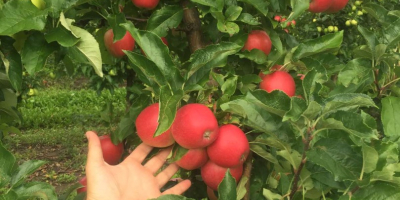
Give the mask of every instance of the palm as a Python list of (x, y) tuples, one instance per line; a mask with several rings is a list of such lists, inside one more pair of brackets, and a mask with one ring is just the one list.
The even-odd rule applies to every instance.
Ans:
[[(101, 159), (96, 161), (91, 160), (91, 155), (96, 149), (90, 147), (91, 144), (89, 142), (89, 154), (88, 163), (86, 167), (88, 182), (88, 200), (98, 200), (107, 199), (111, 200), (115, 199), (122, 200), (126, 199), (133, 200), (142, 200), (155, 198), (163, 194), (182, 194), (190, 185), (190, 181), (184, 181), (163, 193), (160, 192), (160, 188), (169, 180), (178, 169), (177, 164), (171, 164), (161, 172), (156, 174), (158, 170), (162, 167), (170, 151), (170, 149), (163, 150), (158, 154), (152, 158), (144, 165), (141, 164), (151, 150), (152, 148), (144, 144), (139, 145), (121, 164), (114, 166), (110, 166)], [(100, 158), (97, 154), (96, 159)]]

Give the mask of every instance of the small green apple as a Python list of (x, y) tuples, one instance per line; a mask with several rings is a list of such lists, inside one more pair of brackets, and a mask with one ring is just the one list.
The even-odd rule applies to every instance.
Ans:
[(46, 4), (44, 0), (31, 0), (32, 3), (38, 8), (42, 10), (45, 9)]
[(49, 75), (50, 77), (54, 79), (56, 77), (54, 73), (52, 71)]

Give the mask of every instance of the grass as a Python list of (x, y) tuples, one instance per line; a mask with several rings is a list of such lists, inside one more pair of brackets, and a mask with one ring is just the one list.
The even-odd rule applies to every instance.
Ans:
[[(115, 129), (119, 121), (119, 116), (123, 116), (125, 109), (125, 88), (118, 88), (113, 95), (107, 91), (103, 91), (100, 96), (93, 90), (86, 87), (77, 87), (73, 79), (64, 78), (62, 83), (53, 82), (46, 87), (38, 88), (38, 93), (35, 95), (22, 100), (19, 104), (19, 109), (23, 118), (23, 122), (20, 126), (21, 134), (13, 134), (3, 140), (7, 148), (10, 149), (21, 163), (26, 160), (44, 160), (48, 162), (43, 166), (30, 177), (30, 180), (47, 182), (53, 185), (56, 189), (57, 193), (61, 193), (66, 190), (69, 186), (75, 184), (80, 178), (84, 176), (84, 168), (86, 160), (87, 150), (87, 141), (83, 134), (89, 130), (97, 131), (100, 135), (108, 134)], [(110, 106), (114, 108), (111, 116), (110, 110)]]

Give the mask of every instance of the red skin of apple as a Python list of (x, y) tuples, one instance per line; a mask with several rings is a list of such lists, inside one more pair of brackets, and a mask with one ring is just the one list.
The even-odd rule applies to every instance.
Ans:
[(230, 169), (230, 173), (234, 178), (236, 182), (237, 183), (238, 183), (242, 175), (243, 169), (243, 165), (240, 165), (236, 167), (232, 168), (226, 168), (219, 166), (211, 161), (208, 161), (201, 169), (201, 174), (202, 178), (206, 185), (212, 189), (212, 190), (216, 191), (218, 190), (218, 186), (222, 181), (224, 177), (227, 170)]
[(249, 143), (243, 131), (238, 127), (232, 124), (228, 124), (220, 127), (219, 131), (219, 135), (216, 141), (207, 147), (207, 153), (211, 161), (218, 165), (222, 167), (226, 167), (226, 168), (238, 166), (243, 164), (247, 157), (249, 153)]
[(132, 0), (132, 2), (136, 7), (140, 8), (144, 8), (149, 10), (153, 9), (158, 5), (159, 1), (160, 0)]
[(309, 11), (313, 13), (320, 13), (326, 11), (332, 4), (332, 0), (312, 0), (312, 2), (310, 2)]
[(278, 16), (278, 15), (274, 17), (274, 20), (280, 22), (281, 20), (281, 16)]
[(145, 108), (138, 116), (135, 123), (136, 127), (137, 133), (140, 139), (146, 144), (153, 147), (157, 147), (161, 148), (166, 147), (171, 145), (175, 142), (173, 138), (171, 133), (171, 129), (169, 129), (160, 135), (156, 137), (153, 137), (158, 125), (159, 111), (159, 103), (155, 103)]
[(124, 37), (120, 40), (114, 43), (113, 41), (114, 35), (112, 29), (111, 29), (107, 31), (104, 36), (104, 42), (107, 49), (110, 53), (112, 55), (115, 57), (120, 58), (124, 56), (126, 54), (121, 50), (126, 50), (131, 51), (134, 49), (135, 45), (135, 41), (128, 31), (126, 33)]
[(84, 177), (80, 180), (79, 179), (79, 183), (83, 186), (84, 186), (84, 187), (77, 189), (77, 193), (79, 194), (80, 193), (86, 192), (87, 190), (87, 186), (86, 188), (87, 184), (87, 181), (86, 176)]
[[(268, 70), (271, 72), (276, 71), (280, 71), (281, 70), (283, 66), (281, 65), (275, 65)], [(262, 71), (259, 73), (259, 77), (262, 79), (268, 74), (264, 74)]]
[(207, 185), (207, 193), (210, 200), (218, 200), (218, 197), (215, 195), (214, 190), (213, 190), (209, 187)]
[(122, 156), (124, 149), (124, 147), (122, 143), (115, 145), (113, 144), (109, 135), (104, 135), (99, 137), (103, 154), (104, 161), (111, 165), (117, 165), (119, 162)]
[(265, 76), (260, 84), (260, 88), (265, 90), (270, 93), (274, 90), (280, 90), (287, 94), (290, 97), (294, 96), (295, 92), (295, 88), (296, 88), (294, 80), (290, 74), (284, 71), (277, 71), (272, 73)]
[(269, 54), (271, 50), (272, 44), (271, 40), (269, 36), (265, 31), (259, 30), (253, 30), (248, 36), (248, 38), (243, 48), (243, 50), (247, 50), (250, 51), (253, 49), (258, 49), (262, 51), (267, 55)]
[(208, 157), (206, 149), (202, 148), (203, 149), (190, 149), (180, 160), (176, 161), (176, 164), (180, 167), (187, 170), (192, 170), (197, 169), (201, 167), (208, 162)]
[(192, 103), (193, 104), (188, 104), (180, 108), (177, 112), (174, 122), (172, 126), (172, 135), (176, 142), (183, 147), (187, 149), (193, 149), (202, 148), (206, 147), (216, 140), (218, 136), (219, 129), (217, 120), (212, 112), (209, 108), (202, 104)]
[(332, 0), (332, 4), (326, 11), (326, 12), (331, 13), (335, 13), (340, 11), (341, 10), (347, 5), (348, 1), (349, 0)]

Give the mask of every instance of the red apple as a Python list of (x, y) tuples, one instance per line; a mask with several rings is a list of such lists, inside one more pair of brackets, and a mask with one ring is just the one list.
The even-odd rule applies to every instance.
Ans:
[(280, 22), (281, 20), (281, 16), (277, 15), (274, 17), (274, 20)]
[(348, 0), (332, 0), (332, 2), (331, 6), (325, 11), (329, 13), (334, 13), (338, 12), (344, 8), (346, 6), (348, 2)]
[(258, 49), (262, 51), (267, 55), (269, 54), (271, 50), (272, 44), (271, 40), (269, 36), (265, 31), (259, 30), (253, 30), (248, 36), (248, 38), (243, 48), (243, 50), (247, 50), (249, 51), (253, 49)]
[(115, 165), (118, 164), (122, 156), (124, 149), (123, 144), (121, 143), (117, 145), (115, 145), (113, 144), (109, 135), (104, 135), (99, 137), (100, 139), (101, 147), (103, 154), (104, 161), (111, 165)]
[(206, 185), (211, 188), (211, 189), (216, 191), (218, 190), (218, 186), (222, 181), (224, 177), (227, 170), (230, 169), (230, 172), (234, 179), (235, 179), (236, 183), (238, 183), (242, 175), (243, 169), (243, 165), (240, 165), (236, 167), (232, 168), (226, 168), (219, 166), (211, 161), (208, 161), (201, 169), (201, 176)]
[(84, 187), (77, 189), (77, 193), (82, 193), (87, 191), (87, 186), (86, 188), (87, 184), (87, 181), (86, 176), (84, 177), (80, 180), (79, 179), (79, 183)]
[(132, 0), (132, 2), (136, 7), (140, 8), (144, 8), (149, 10), (153, 9), (158, 5), (159, 1), (160, 0)]
[(313, 0), (310, 2), (309, 11), (315, 13), (320, 13), (326, 11), (332, 4), (332, 0)]
[(120, 40), (114, 43), (113, 41), (114, 35), (112, 29), (111, 29), (107, 31), (104, 36), (104, 42), (107, 49), (110, 53), (112, 55), (115, 57), (120, 58), (124, 56), (125, 55), (123, 51), (121, 50), (126, 50), (131, 51), (134, 49), (135, 45), (135, 41), (128, 31), (126, 33), (124, 37)]
[(202, 148), (200, 149), (190, 149), (180, 160), (176, 161), (176, 164), (182, 168), (188, 170), (193, 170), (202, 167), (208, 160), (207, 152), (206, 149)]
[(267, 92), (271, 92), (274, 90), (280, 90), (287, 94), (290, 97), (294, 96), (296, 87), (295, 88), (295, 84), (294, 80), (290, 74), (284, 71), (276, 71), (272, 73), (265, 76), (260, 84), (260, 88), (266, 90)]
[(169, 146), (173, 144), (175, 142), (173, 138), (171, 133), (171, 129), (169, 129), (160, 135), (156, 137), (153, 137), (156, 130), (158, 126), (159, 122), (158, 123), (159, 117), (159, 103), (155, 103), (145, 108), (138, 116), (135, 122), (137, 133), (137, 134), (142, 141), (146, 144), (150, 146), (156, 147), (160, 147), (160, 148)]
[(207, 147), (207, 153), (211, 161), (220, 166), (228, 168), (237, 166), (243, 164), (247, 157), (249, 153), (249, 143), (246, 136), (242, 130), (238, 127), (232, 124), (227, 124), (219, 127), (219, 135), (216, 141)]

